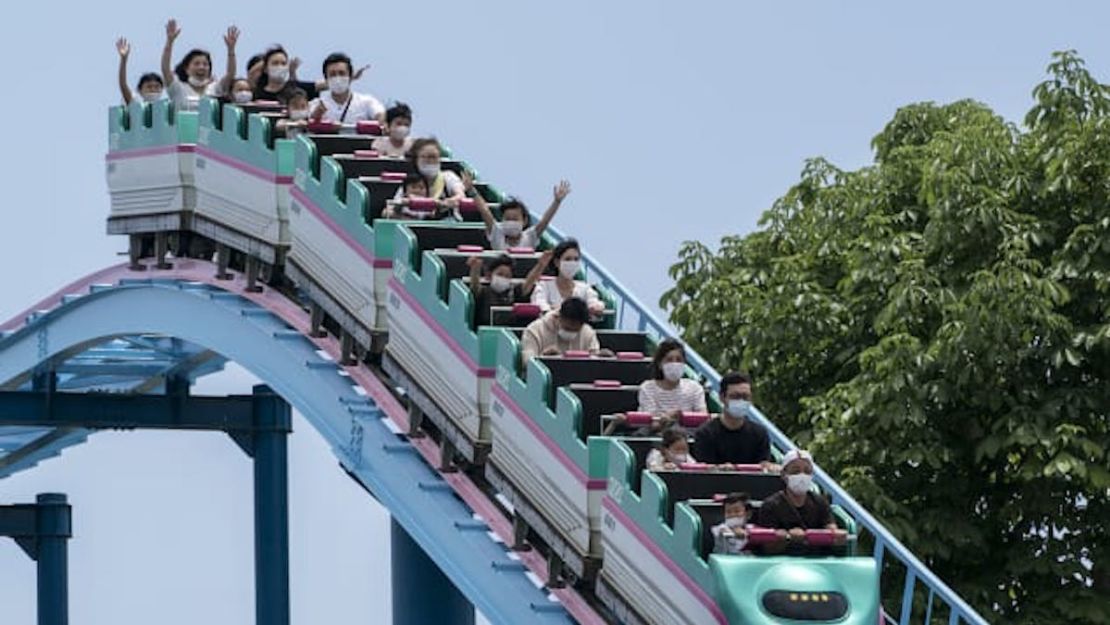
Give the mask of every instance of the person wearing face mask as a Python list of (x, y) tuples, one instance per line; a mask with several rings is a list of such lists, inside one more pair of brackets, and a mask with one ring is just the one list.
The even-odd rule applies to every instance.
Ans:
[(662, 433), (662, 439), (660, 445), (650, 451), (646, 459), (646, 466), (648, 470), (655, 472), (669, 470), (675, 470), (682, 464), (698, 462), (690, 453), (688, 441), (688, 432), (679, 425), (665, 429)]
[(169, 96), (178, 111), (198, 109), (200, 99), (204, 97), (220, 97), (228, 91), (234, 78), (236, 61), (235, 51), (240, 32), (235, 26), (229, 27), (223, 39), (227, 48), (227, 68), (223, 77), (217, 80), (213, 77), (211, 56), (206, 50), (192, 49), (171, 71), (171, 63), (174, 43), (181, 31), (175, 20), (171, 18), (166, 26), (166, 40), (162, 55), (162, 67), (163, 79)]
[(483, 284), (481, 278), (482, 260), (481, 256), (472, 256), (466, 262), (470, 268), (469, 287), (474, 297), (475, 327), (490, 325), (491, 306), (510, 306), (514, 304), (527, 302), (532, 289), (550, 260), (550, 253), (545, 253), (529, 273), (521, 284), (513, 284), (513, 261), (510, 256), (503, 254), (493, 258), (484, 266), (488, 284)]
[[(129, 104), (135, 97), (128, 84), (127, 77), (127, 64), (131, 48), (127, 39), (119, 38), (115, 44), (120, 58), (118, 73), (119, 88), (124, 105)], [(154, 102), (163, 98), (164, 92), (164, 86), (162, 77), (153, 72), (143, 74), (138, 81), (137, 88), (138, 94), (144, 102)]]
[(729, 493), (723, 501), (724, 521), (710, 529), (714, 539), (714, 553), (736, 555), (747, 555), (751, 553), (746, 548), (748, 535), (747, 530), (748, 521), (750, 516), (749, 503), (749, 495), (745, 493)]
[(588, 323), (588, 311), (585, 301), (572, 297), (563, 301), (558, 311), (551, 311), (530, 323), (525, 329), (522, 339), (522, 357), (525, 364), (537, 355), (556, 356), (570, 350), (590, 352), (590, 354), (611, 357), (612, 351), (601, 349), (596, 333)]
[(529, 212), (523, 202), (515, 198), (510, 198), (500, 204), (501, 221), (497, 221), (485, 200), (475, 189), (473, 179), (468, 172), (464, 172), (463, 179), (467, 196), (474, 198), (476, 206), (486, 226), (491, 249), (500, 250), (518, 247), (537, 248), (545, 231), (563, 202), (571, 190), (569, 182), (565, 180), (560, 181), (553, 189), (553, 200), (537, 224), (533, 226), (529, 226), (530, 218)]
[(724, 409), (720, 417), (704, 423), (695, 433), (694, 449), (701, 462), (729, 467), (734, 464), (761, 464), (767, 470), (775, 467), (771, 460), (769, 435), (764, 427), (748, 418), (752, 397), (752, 386), (749, 376), (731, 371), (723, 377), (720, 384), (720, 399)]
[(253, 92), (249, 80), (242, 78), (237, 78), (232, 82), (232, 86), (225, 99), (228, 103), (237, 104), (248, 104), (253, 101)]
[(307, 131), (307, 125), (310, 111), (307, 94), (303, 90), (294, 89), (291, 93), (287, 109), (287, 118), (278, 120), (276, 124), (276, 130), (280, 136), (283, 132), (285, 138), (292, 139)]
[[(638, 396), (638, 411), (650, 413), (655, 417), (652, 424), (641, 428), (634, 433), (635, 436), (654, 436), (677, 421), (683, 412), (707, 412), (707, 408), (704, 389), (696, 381), (684, 377), (686, 365), (683, 345), (677, 340), (671, 338), (661, 341), (655, 351), (652, 362), (652, 378), (640, 384)], [(612, 423), (619, 424), (623, 421), (619, 415)]]
[(385, 108), (378, 99), (371, 95), (356, 92), (351, 89), (353, 69), (350, 57), (343, 53), (337, 52), (329, 55), (323, 62), (323, 72), (327, 87), (311, 105), (312, 119), (344, 124), (354, 124), (360, 121), (375, 120), (385, 123)]
[(557, 272), (555, 280), (542, 280), (534, 290), (532, 296), (532, 303), (538, 305), (543, 312), (556, 308), (567, 298), (578, 298), (586, 302), (591, 318), (598, 319), (604, 310), (604, 305), (595, 289), (583, 281), (576, 279), (581, 267), (581, 254), (578, 242), (571, 238), (560, 242), (554, 249), (554, 262)]
[[(456, 173), (441, 168), (442, 149), (438, 142), (435, 138), (422, 138), (414, 141), (409, 156), (412, 167), (425, 181), (428, 189), (428, 197), (441, 201), (449, 210), (456, 210), (461, 200), (465, 198), (465, 188), (462, 180)], [(402, 195), (402, 189), (398, 189), (396, 199), (400, 199)]]
[(254, 85), (254, 100), (275, 101), (288, 105), (295, 90), (302, 90), (310, 101), (316, 98), (318, 94), (318, 87), (315, 83), (296, 80), (295, 71), (299, 63), (297, 59), (290, 61), (288, 54), (282, 46), (278, 45), (268, 49), (263, 53), (261, 61), (256, 65), (259, 69), (252, 69), (247, 78), (257, 74), (258, 78)]
[(782, 476), (784, 488), (766, 499), (758, 512), (756, 522), (760, 526), (779, 530), (780, 543), (766, 546), (764, 550), (768, 553), (780, 552), (786, 547), (788, 551), (814, 553), (804, 545), (805, 530), (818, 529), (834, 530), (834, 543), (839, 545), (845, 543), (846, 533), (837, 528), (828, 500), (812, 491), (814, 467), (812, 457), (807, 451), (795, 449), (786, 453), (782, 459)]
[(413, 118), (411, 108), (405, 103), (397, 102), (386, 110), (385, 117), (386, 122), (383, 136), (375, 138), (371, 145), (371, 149), (378, 152), (381, 157), (394, 158), (404, 158), (413, 145), (413, 139), (410, 135)]

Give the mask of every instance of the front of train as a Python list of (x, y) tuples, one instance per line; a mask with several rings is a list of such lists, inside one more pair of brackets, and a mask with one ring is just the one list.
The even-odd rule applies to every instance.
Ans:
[(874, 625), (879, 622), (879, 571), (874, 559), (866, 557), (842, 557), (812, 558), (711, 555), (709, 561), (715, 584), (715, 599), (731, 625), (765, 625), (833, 623), (840, 625)]

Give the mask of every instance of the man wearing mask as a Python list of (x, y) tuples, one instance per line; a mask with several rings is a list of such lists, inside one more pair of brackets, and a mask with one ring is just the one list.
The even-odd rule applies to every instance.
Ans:
[(761, 464), (766, 469), (774, 468), (771, 458), (769, 436), (765, 428), (747, 417), (752, 398), (752, 386), (749, 376), (731, 371), (722, 378), (720, 386), (720, 399), (724, 409), (720, 417), (707, 422), (695, 432), (694, 454), (703, 463), (727, 466), (737, 464)]
[(567, 351), (585, 351), (593, 354), (611, 356), (610, 350), (601, 350), (596, 333), (587, 322), (588, 310), (585, 301), (576, 297), (572, 297), (563, 301), (558, 311), (552, 311), (530, 323), (525, 330), (522, 339), (522, 354), (524, 364), (538, 355), (551, 356), (560, 355)]
[(375, 120), (385, 124), (385, 109), (381, 102), (372, 95), (357, 93), (351, 90), (350, 86), (352, 79), (353, 67), (350, 59), (345, 53), (331, 53), (324, 61), (323, 70), (328, 90), (322, 91), (312, 106), (312, 119), (344, 124), (352, 124), (366, 120)]
[(804, 546), (806, 530), (826, 529), (834, 530), (834, 543), (838, 545), (845, 543), (846, 533), (838, 529), (831, 512), (831, 507), (826, 499), (811, 490), (814, 469), (811, 455), (807, 451), (795, 449), (783, 455), (782, 476), (785, 488), (766, 499), (758, 512), (756, 523), (762, 527), (777, 529), (781, 541), (776, 545), (766, 545), (764, 551), (768, 553), (780, 552), (784, 547), (790, 552), (814, 552)]

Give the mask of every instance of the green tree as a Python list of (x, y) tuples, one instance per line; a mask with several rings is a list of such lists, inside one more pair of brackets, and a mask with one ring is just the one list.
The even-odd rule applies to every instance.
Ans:
[(810, 446), (827, 469), (949, 583), (993, 622), (1110, 625), (1110, 182), (1110, 88), (1094, 79), (1074, 52), (1055, 53), (1047, 79), (1033, 90), (1034, 103), (1021, 127), (1008, 123), (982, 104), (967, 100), (945, 105), (922, 103), (901, 108), (873, 142), (874, 164), (847, 172), (820, 158), (807, 161), (799, 181), (763, 215), (758, 231), (746, 236), (725, 236), (716, 252), (697, 242), (685, 242), (671, 271), (676, 284), (660, 300), (689, 343), (722, 369), (745, 368), (756, 376), (758, 405), (801, 444)]

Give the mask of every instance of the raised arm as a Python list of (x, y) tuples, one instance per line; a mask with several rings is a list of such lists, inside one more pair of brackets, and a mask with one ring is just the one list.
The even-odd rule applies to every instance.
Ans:
[(496, 221), (484, 198), (475, 189), (473, 177), (469, 171), (464, 169), (462, 174), (462, 178), (464, 187), (464, 192), (475, 200), (475, 205), (479, 212), (487, 229), (487, 236), (490, 234), (495, 226)]
[(238, 39), (240, 35), (240, 31), (236, 26), (231, 25), (224, 36), (224, 40), (227, 48), (227, 63), (225, 75), (221, 78), (220, 83), (221, 88), (226, 92), (230, 91), (235, 77), (237, 64), (236, 55), (236, 47)]
[(181, 31), (175, 19), (170, 19), (166, 25), (166, 39), (162, 54), (161, 65), (164, 83), (167, 90), (175, 79), (172, 64), (173, 46), (176, 39), (180, 34)]
[(553, 257), (553, 250), (547, 250), (541, 256), (537, 262), (527, 275), (520, 289), (521, 294), (530, 298), (532, 291)]
[(541, 237), (546, 228), (550, 223), (564, 200), (571, 190), (570, 183), (563, 179), (554, 189), (553, 194), (553, 200), (535, 227), (535, 230), (537, 238)]
[(125, 105), (129, 105), (133, 99), (133, 95), (129, 86), (127, 78), (127, 65), (130, 49), (129, 43), (127, 39), (120, 37), (116, 43), (116, 48), (119, 55), (119, 59), (118, 80), (120, 93)]
[(475, 255), (468, 258), (466, 263), (469, 268), (469, 286), (472, 293), (477, 296), (480, 291), (481, 285), (481, 269), (483, 261), (480, 256)]
[(256, 89), (259, 84), (263, 69), (263, 60), (260, 59), (247, 69), (247, 80), (251, 84), (252, 89)]

